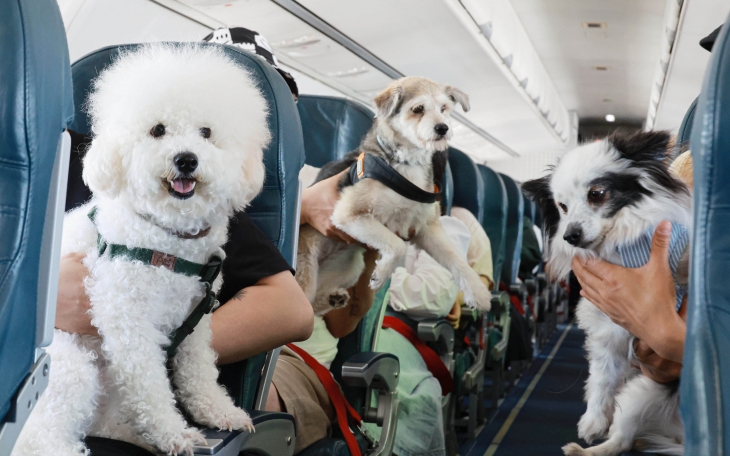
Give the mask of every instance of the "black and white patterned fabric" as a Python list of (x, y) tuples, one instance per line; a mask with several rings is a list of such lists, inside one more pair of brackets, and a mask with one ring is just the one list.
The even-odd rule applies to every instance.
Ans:
[(298, 98), (298, 88), (292, 75), (280, 68), (278, 61), (265, 37), (257, 32), (241, 27), (234, 27), (230, 28), (218, 28), (202, 40), (206, 41), (234, 46), (255, 54), (273, 66), (282, 76), (286, 82), (295, 98)]

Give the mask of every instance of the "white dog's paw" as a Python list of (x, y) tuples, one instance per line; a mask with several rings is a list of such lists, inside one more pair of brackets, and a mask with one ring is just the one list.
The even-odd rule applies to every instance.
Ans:
[(250, 417), (246, 411), (231, 404), (230, 405), (219, 407), (211, 411), (210, 416), (200, 422), (213, 428), (230, 431), (235, 430), (242, 430), (251, 433), (256, 432)]
[(609, 429), (610, 423), (609, 419), (603, 414), (592, 413), (589, 409), (581, 418), (578, 424), (578, 436), (590, 444), (595, 440), (604, 437)]
[(193, 446), (200, 444), (205, 444), (206, 440), (202, 432), (196, 428), (186, 427), (182, 431), (156, 432), (149, 432), (148, 437), (154, 446), (158, 448), (161, 452), (173, 455), (193, 455)]
[(586, 450), (576, 443), (571, 443), (561, 448), (566, 456), (583, 456), (589, 454)]

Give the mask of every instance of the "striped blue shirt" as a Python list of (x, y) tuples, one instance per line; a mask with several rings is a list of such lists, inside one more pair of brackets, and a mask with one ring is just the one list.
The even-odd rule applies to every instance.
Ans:
[[(672, 223), (672, 230), (670, 240), (669, 261), (672, 274), (675, 280), (676, 296), (676, 309), (679, 311), (683, 299), (687, 292), (687, 286), (683, 285), (681, 286), (676, 283), (676, 274), (677, 266), (682, 255), (689, 242), (689, 232), (685, 226), (676, 223)], [(653, 227), (648, 230), (632, 244), (630, 244), (618, 247), (617, 250), (620, 255), (623, 266), (629, 268), (638, 268), (646, 264), (650, 257), (652, 238), (654, 233), (655, 227)]]

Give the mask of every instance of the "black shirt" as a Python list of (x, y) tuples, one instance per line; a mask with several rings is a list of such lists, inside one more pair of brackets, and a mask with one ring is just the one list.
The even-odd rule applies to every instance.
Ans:
[[(224, 247), (226, 258), (222, 267), (224, 283), (218, 294), (219, 301), (224, 304), (242, 289), (255, 285), (259, 280), (284, 271), (294, 271), (270, 240), (255, 224), (249, 215), (244, 212), (238, 212), (229, 221), (229, 240)], [(72, 142), (72, 150), (69, 171), (66, 206), (67, 211), (85, 203), (92, 195), (83, 182), (82, 175), (82, 162), (91, 137), (70, 131)], [(155, 456), (145, 450), (129, 443), (102, 438), (89, 437), (86, 442), (92, 456)]]

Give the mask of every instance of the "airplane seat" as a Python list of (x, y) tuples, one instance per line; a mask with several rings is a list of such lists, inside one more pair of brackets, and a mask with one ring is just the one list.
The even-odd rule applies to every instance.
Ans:
[[(542, 281), (535, 275), (531, 272), (522, 279), (528, 294), (528, 305), (533, 308), (535, 323), (536, 338), (535, 339), (537, 350), (547, 341), (548, 333), (548, 329), (546, 325), (547, 300), (543, 299), (543, 290)], [(532, 230), (537, 216), (537, 205), (523, 194), (524, 206), (523, 230)], [(523, 247), (524, 245), (524, 234), (523, 236)], [(528, 222), (530, 226), (525, 226)]]
[(730, 359), (724, 355), (730, 348), (730, 294), (726, 278), (730, 263), (730, 233), (727, 228), (730, 217), (730, 159), (727, 154), (730, 149), (730, 27), (724, 26), (715, 43), (697, 106), (690, 143), (693, 155), (694, 175), (694, 225), (692, 244), (689, 303), (682, 380), (680, 384), (681, 408), (685, 434), (685, 455), (726, 455), (730, 454), (730, 409)]
[(58, 5), (52, 0), (13, 0), (0, 3), (0, 54), (4, 57), (0, 69), (0, 91), (3, 95), (0, 110), (0, 290), (0, 456), (10, 453), (22, 428), (48, 383), (48, 374), (53, 362), (43, 348), (51, 343), (54, 327), (67, 166), (70, 154), (70, 136), (65, 130), (73, 117), (71, 81), (67, 41)]
[[(352, 333), (339, 340), (337, 356), (330, 366), (330, 370), (342, 389), (346, 399), (367, 423), (374, 423), (382, 429), (377, 442), (361, 429), (356, 434), (362, 453), (370, 455), (389, 455), (393, 447), (396, 429), (398, 405), (396, 388), (400, 371), (397, 357), (388, 353), (378, 353), (374, 351), (388, 301), (389, 281), (377, 293), (372, 308)], [(344, 98), (309, 95), (301, 95), (297, 104), (304, 136), (306, 164), (318, 168), (356, 149), (372, 125), (374, 114), (363, 104)], [(350, 454), (339, 429), (334, 429), (334, 437), (323, 439), (302, 450), (299, 454), (303, 456), (337, 456)], [(377, 405), (373, 407), (368, 399), (374, 392), (377, 397)]]
[(491, 378), (491, 407), (496, 409), (500, 395), (504, 392), (505, 385), (504, 372), (505, 356), (509, 337), (510, 321), (509, 309), (510, 303), (508, 294), (497, 290), (505, 262), (506, 240), (506, 229), (508, 213), (508, 198), (506, 188), (502, 179), (495, 171), (485, 165), (477, 165), (482, 177), (484, 185), (484, 219), (482, 225), (491, 243), (493, 262), (493, 276), (495, 283), (495, 288), (492, 292), (493, 296), (487, 331), (485, 338), (487, 342), (487, 354), (485, 366), (485, 371)]
[(502, 271), (501, 280), (505, 285), (510, 286), (517, 283), (518, 272), (519, 268), (522, 243), (523, 217), (525, 212), (524, 200), (521, 192), (515, 181), (510, 177), (500, 173), (499, 174), (503, 181), (507, 191), (508, 203), (508, 215), (506, 227), (506, 239), (505, 262)]
[[(224, 46), (226, 54), (248, 70), (257, 80), (269, 107), (268, 123), (273, 136), (271, 142), (264, 152), (265, 180), (262, 191), (245, 211), (276, 246), (287, 261), (294, 266), (298, 236), (300, 192), (298, 174), (304, 161), (304, 150), (299, 117), (289, 88), (278, 72), (258, 57), (234, 47), (211, 43), (200, 43), (201, 46)], [(288, 414), (263, 411), (280, 348), (221, 368), (219, 380), (228, 390), (237, 405), (246, 409), (252, 417), (256, 430), (254, 434), (206, 430), (208, 444), (196, 448), (195, 453), (223, 455), (254, 454), (258, 456), (292, 455), (294, 447), (295, 432), (293, 418)], [(92, 81), (121, 51), (136, 48), (137, 44), (104, 47), (83, 57), (72, 65), (74, 97), (77, 115), (70, 128), (82, 134), (90, 134), (90, 120), (81, 108), (90, 90)]]
[(673, 158), (676, 158), (683, 146), (690, 144), (691, 134), (693, 128), (695, 115), (696, 114), (699, 97), (697, 97), (692, 103), (688, 109), (682, 121), (677, 134), (676, 143), (679, 147), (675, 147), (673, 151)]

